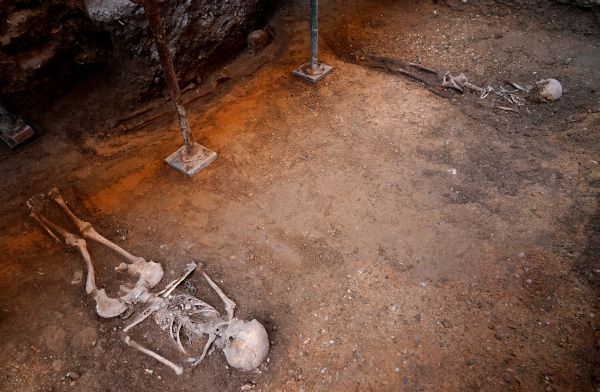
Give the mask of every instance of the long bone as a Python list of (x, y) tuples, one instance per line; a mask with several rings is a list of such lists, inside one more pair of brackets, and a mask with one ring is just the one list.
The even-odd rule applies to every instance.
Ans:
[(77, 227), (83, 237), (89, 239), (96, 241), (110, 248), (124, 257), (131, 263), (146, 261), (143, 257), (133, 255), (116, 244), (98, 233), (90, 223), (82, 220), (73, 213), (67, 205), (63, 197), (58, 188), (53, 188), (48, 192), (48, 196), (58, 204), (65, 212)]
[(135, 341), (128, 336), (125, 336), (124, 340), (127, 345), (134, 348), (143, 353), (151, 357), (173, 369), (177, 375), (181, 375), (183, 372), (183, 368), (151, 350), (148, 349)]
[[(150, 289), (158, 284), (164, 274), (160, 264), (134, 256), (98, 234), (89, 223), (80, 219), (71, 212), (58, 190), (54, 189), (42, 198), (34, 197), (27, 203), (31, 210), (31, 214), (51, 236), (57, 239), (55, 232), (64, 238), (66, 243), (79, 249), (88, 268), (88, 280), (86, 284), (86, 291), (95, 296), (97, 313), (102, 317), (114, 317), (128, 310), (132, 310), (134, 304), (143, 303), (150, 305), (133, 322), (124, 329), (125, 333), (152, 315), (162, 330), (166, 332), (182, 353), (186, 354), (182, 341), (182, 334), (186, 333), (189, 340), (206, 335), (206, 343), (200, 355), (196, 358), (187, 358), (193, 367), (202, 362), (214, 346), (222, 350), (230, 366), (247, 371), (255, 369), (267, 358), (269, 347), (268, 335), (264, 327), (256, 320), (247, 321), (234, 318), (236, 305), (207, 274), (203, 272), (204, 278), (224, 303), (226, 314), (223, 315), (212, 306), (202, 300), (187, 294), (171, 294), (198, 266), (194, 263), (187, 264), (182, 276), (169, 284), (160, 293), (151, 293)], [(127, 258), (130, 264), (123, 263), (115, 269), (138, 277), (137, 282), (133, 288), (121, 286), (124, 295), (119, 298), (109, 298), (103, 290), (96, 287), (92, 261), (84, 238), (95, 240)], [(80, 230), (82, 238), (67, 231), (44, 216), (41, 212), (44, 206), (40, 201), (51, 197), (65, 212)], [(128, 336), (124, 336), (126, 344), (172, 368), (178, 375), (183, 373), (182, 368), (159, 354), (137, 343)], [(36, 201), (42, 205), (36, 207)]]
[(106, 318), (110, 318), (118, 316), (128, 309), (127, 305), (120, 299), (108, 297), (104, 289), (98, 290), (95, 281), (95, 272), (91, 258), (87, 248), (87, 244), (84, 239), (74, 234), (70, 233), (57, 224), (51, 221), (42, 214), (32, 209), (31, 214), (48, 230), (52, 229), (64, 238), (66, 244), (78, 248), (85, 262), (87, 271), (86, 286), (86, 293), (94, 295), (94, 299), (96, 303), (96, 311), (99, 316)]
[[(86, 293), (90, 294), (97, 289), (95, 282), (95, 271), (91, 261), (91, 257), (87, 249), (87, 245), (84, 239), (67, 231), (62, 227), (46, 218), (44, 215), (34, 210), (33, 203), (28, 203), (31, 210), (31, 216), (41, 223), (48, 232), (53, 233), (52, 229), (64, 238), (66, 244), (78, 248), (85, 262), (87, 271), (86, 286)], [(56, 238), (56, 234), (52, 236)]]
[(149, 296), (148, 290), (160, 282), (164, 273), (161, 265), (152, 261), (148, 262), (142, 257), (133, 255), (119, 246), (98, 233), (90, 223), (79, 218), (70, 210), (58, 188), (53, 188), (48, 192), (48, 196), (61, 207), (77, 227), (83, 237), (99, 242), (123, 256), (130, 264), (123, 263), (115, 269), (120, 272), (126, 272), (130, 275), (138, 278), (134, 288), (130, 289), (121, 299), (124, 303), (131, 304), (148, 301)]
[[(110, 298), (103, 289), (98, 290), (95, 283), (95, 271), (84, 239), (67, 231), (59, 225), (51, 221), (37, 210), (41, 209), (42, 201), (35, 197), (29, 200), (27, 204), (31, 211), (31, 215), (50, 233), (56, 238), (52, 230), (62, 236), (67, 244), (78, 248), (86, 264), (87, 269), (86, 294), (93, 294), (96, 302), (96, 310), (99, 316), (106, 318), (116, 317), (128, 309), (128, 304), (134, 304), (140, 302), (146, 302), (151, 296), (148, 289), (159, 283), (164, 273), (160, 264), (153, 262), (147, 262), (141, 258), (130, 264), (122, 264), (116, 268), (117, 271), (124, 272), (138, 278), (136, 285), (120, 298)], [(54, 194), (60, 204), (61, 198), (59, 191), (55, 189), (48, 194)]]

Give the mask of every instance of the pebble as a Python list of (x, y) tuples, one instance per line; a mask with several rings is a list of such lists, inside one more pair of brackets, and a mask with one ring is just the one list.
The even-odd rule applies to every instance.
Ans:
[(78, 270), (74, 272), (73, 275), (72, 279), (70, 283), (72, 285), (77, 285), (81, 283), (83, 278), (83, 271), (79, 270)]
[(247, 391), (255, 388), (255, 384), (249, 382), (243, 385), (242, 385), (240, 389), (243, 391)]
[(247, 36), (247, 43), (250, 49), (260, 49), (264, 47), (269, 43), (270, 39), (270, 35), (264, 30), (256, 30), (252, 32)]
[(81, 377), (80, 376), (78, 373), (73, 371), (69, 371), (65, 376), (65, 377), (70, 379), (72, 380), (76, 380)]

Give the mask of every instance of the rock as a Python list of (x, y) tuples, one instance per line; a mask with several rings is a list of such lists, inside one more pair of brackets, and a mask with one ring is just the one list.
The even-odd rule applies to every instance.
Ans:
[(19, 364), (23, 364), (29, 359), (30, 355), (30, 353), (28, 349), (24, 349), (16, 354), (14, 358), (15, 363)]
[(133, 14), (135, 8), (135, 4), (129, 0), (84, 0), (85, 7), (90, 18), (93, 20), (101, 22), (110, 22), (118, 19), (124, 16)]
[(247, 391), (251, 390), (255, 388), (255, 384), (250, 382), (248, 382), (240, 387), (241, 391)]
[(257, 50), (261, 49), (266, 46), (269, 42), (271, 37), (270, 37), (269, 33), (264, 30), (256, 30), (252, 32), (247, 36), (247, 44), (250, 49)]
[(73, 275), (72, 279), (70, 283), (73, 285), (77, 285), (81, 283), (83, 278), (83, 272), (82, 270), (78, 270), (74, 272)]
[(65, 377), (71, 380), (76, 380), (81, 377), (80, 376), (77, 372), (73, 371), (69, 371), (66, 375)]
[(571, 5), (580, 7), (591, 8), (596, 8), (600, 7), (600, 0), (556, 0), (557, 2)]

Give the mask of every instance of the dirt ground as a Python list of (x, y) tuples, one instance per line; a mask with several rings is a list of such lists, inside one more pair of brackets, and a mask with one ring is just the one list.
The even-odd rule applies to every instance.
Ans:
[[(38, 111), (35, 119), (48, 130), (32, 143), (16, 151), (0, 148), (1, 193), (0, 248), (0, 391), (237, 391), (249, 381), (257, 391), (597, 390), (600, 386), (599, 281), (600, 101), (600, 22), (596, 13), (550, 2), (321, 0), (321, 49), (323, 59), (336, 70), (315, 87), (297, 80), (289, 72), (307, 59), (306, 5), (300, 1), (283, 2), (271, 20), (276, 39), (260, 53), (244, 52), (226, 68), (231, 78), (217, 86), (214, 93), (187, 106), (196, 138), (219, 154), (218, 160), (191, 180), (168, 168), (162, 160), (181, 144), (175, 122), (164, 118), (136, 131), (119, 133), (81, 128), (79, 121), (102, 111), (102, 104), (89, 105), (106, 88), (75, 90)], [(266, 326), (272, 343), (269, 358), (258, 370), (249, 373), (228, 369), (222, 353), (216, 351), (197, 368), (180, 375), (122, 344), (123, 319), (100, 320), (82, 284), (71, 284), (74, 273), (85, 268), (79, 253), (53, 241), (28, 215), (25, 200), (54, 186), (60, 187), (74, 210), (109, 238), (134, 253), (162, 263), (167, 283), (191, 260), (199, 261), (238, 305), (237, 316), (257, 319)], [(506, 79), (525, 85), (550, 76), (563, 82), (565, 95), (552, 104), (527, 103), (516, 113), (498, 109), (492, 98), (482, 100), (472, 93), (439, 95), (402, 76), (365, 66), (369, 55), (383, 55), (467, 74), (475, 83), (497, 85)], [(124, 278), (113, 271), (120, 258), (94, 244), (89, 244), (100, 282), (111, 294)], [(183, 359), (149, 320), (132, 335), (180, 363)], [(197, 273), (190, 280), (200, 297), (219, 303)], [(69, 371), (78, 373), (75, 381), (64, 377)]]

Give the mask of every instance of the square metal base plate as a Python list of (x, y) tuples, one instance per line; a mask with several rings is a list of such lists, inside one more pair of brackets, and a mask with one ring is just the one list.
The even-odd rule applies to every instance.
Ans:
[(320, 69), (320, 73), (312, 73), (310, 67), (310, 62), (305, 64), (304, 64), (292, 72), (293, 75), (305, 80), (309, 81), (313, 83), (316, 83), (322, 79), (333, 71), (333, 67), (323, 63), (319, 64)]
[(204, 168), (211, 164), (217, 157), (217, 153), (197, 143), (195, 145), (200, 148), (203, 154), (201, 158), (187, 162), (182, 161), (182, 153), (185, 149), (185, 145), (181, 147), (164, 160), (171, 167), (185, 174), (190, 177), (196, 174)]

